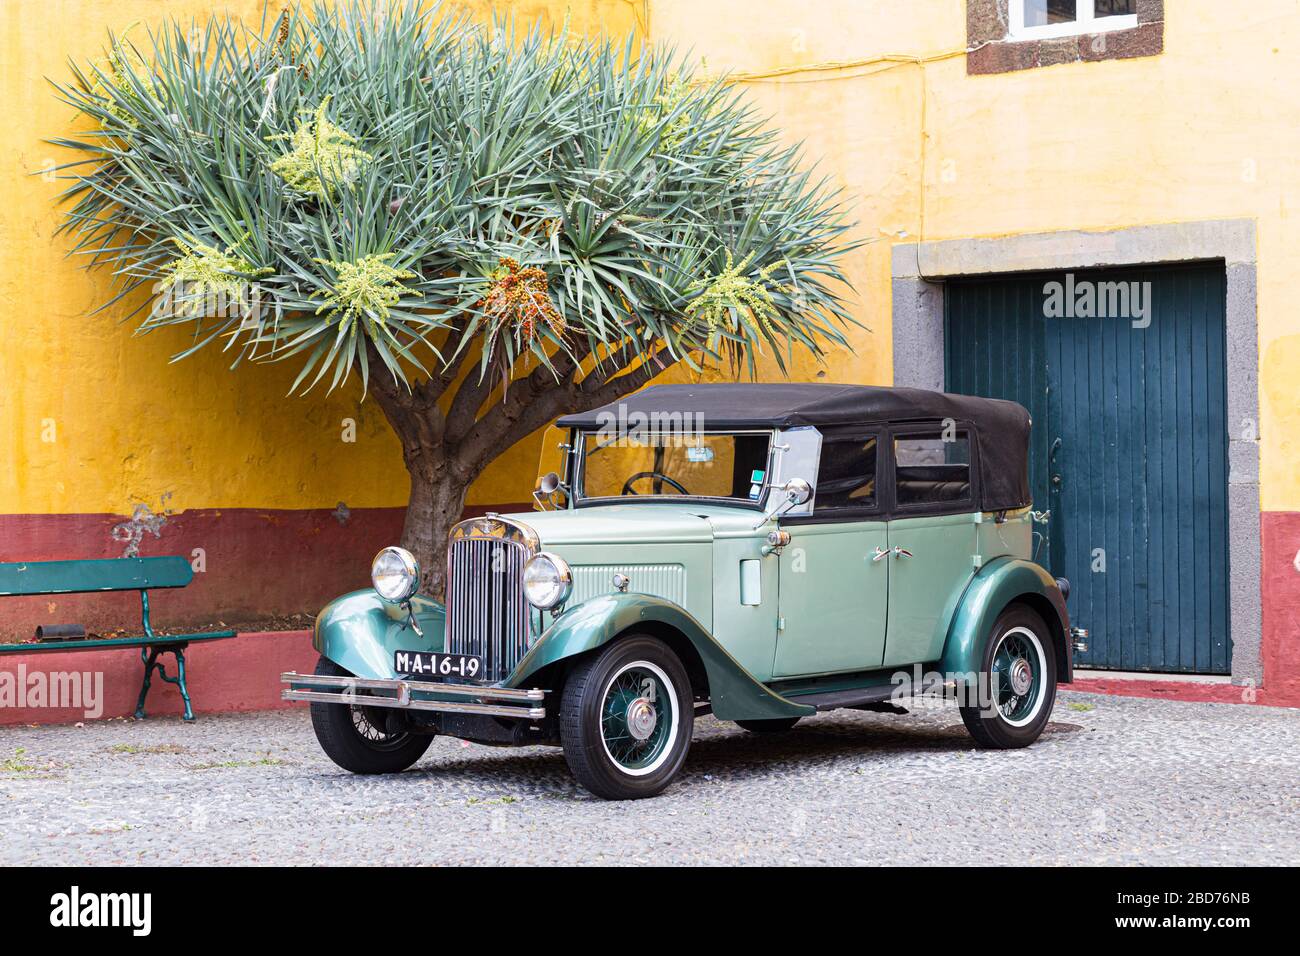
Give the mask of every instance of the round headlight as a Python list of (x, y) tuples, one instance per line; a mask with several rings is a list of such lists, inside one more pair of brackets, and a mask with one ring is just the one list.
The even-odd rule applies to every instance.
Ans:
[(372, 564), (372, 583), (375, 590), (383, 600), (400, 603), (409, 599), (418, 589), (420, 574), (419, 566), (413, 555), (408, 551), (399, 547), (388, 547), (379, 552)]
[(572, 587), (572, 577), (570, 569), (566, 562), (557, 555), (547, 552), (540, 552), (528, 561), (524, 568), (523, 585), (525, 595), (530, 604), (544, 610), (552, 608), (562, 603), (570, 594)]

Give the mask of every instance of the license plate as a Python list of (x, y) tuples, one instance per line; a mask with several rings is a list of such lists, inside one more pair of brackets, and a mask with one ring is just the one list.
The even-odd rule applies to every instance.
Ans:
[(420, 677), (443, 677), (476, 678), (484, 671), (483, 658), (458, 654), (397, 650), (394, 655), (394, 669), (399, 674)]

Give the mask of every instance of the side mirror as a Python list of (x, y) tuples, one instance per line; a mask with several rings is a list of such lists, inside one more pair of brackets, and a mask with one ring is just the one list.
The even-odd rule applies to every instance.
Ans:
[(813, 488), (807, 480), (796, 477), (790, 479), (782, 486), (782, 490), (787, 500), (784, 506), (788, 508), (804, 504), (812, 498)]
[(772, 520), (776, 519), (794, 507), (804, 504), (812, 498), (814, 491), (813, 487), (807, 480), (797, 477), (788, 480), (779, 490), (784, 499), (772, 512), (766, 515), (754, 526), (755, 530)]

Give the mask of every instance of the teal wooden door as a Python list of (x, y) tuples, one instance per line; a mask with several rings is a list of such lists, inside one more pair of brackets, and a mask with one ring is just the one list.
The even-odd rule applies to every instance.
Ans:
[(1042, 274), (949, 281), (945, 301), (945, 372), (948, 391), (1016, 400), (1032, 415), (1030, 474), (1036, 510), (1050, 510), (1037, 560), (1073, 585), (1068, 603), (1073, 623), (1090, 630), (1089, 650), (1076, 656), (1077, 666), (1120, 670), (1229, 674), (1226, 416), (1225, 276), (1222, 264)]

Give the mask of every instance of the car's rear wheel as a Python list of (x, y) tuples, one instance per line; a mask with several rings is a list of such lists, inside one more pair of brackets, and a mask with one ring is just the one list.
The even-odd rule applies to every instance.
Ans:
[(785, 732), (790, 730), (798, 723), (801, 718), (797, 717), (786, 718), (751, 720), (736, 720), (737, 725), (746, 731), (757, 734), (768, 734)]
[[(410, 767), (425, 753), (432, 741), (432, 735), (419, 735), (406, 732), (391, 732), (387, 730), (387, 708), (314, 702), (310, 706), (312, 726), (322, 749), (338, 766), (357, 774), (380, 774), (400, 772)], [(321, 656), (315, 669), (316, 675), (339, 676), (354, 676), (331, 660)]]
[(632, 635), (615, 642), (575, 666), (567, 676), (561, 697), (560, 734), (566, 760), (577, 781), (594, 795), (607, 799), (635, 799), (653, 796), (665, 789), (677, 774), (689, 749), (693, 729), (694, 703), (689, 678), (681, 662), (665, 643), (647, 635)]
[(963, 721), (975, 741), (984, 748), (1009, 749), (1028, 746), (1040, 736), (1051, 715), (1057, 687), (1055, 654), (1049, 630), (1039, 614), (1026, 606), (1013, 603), (998, 617), (992, 628), (985, 649), (978, 700), (960, 708)]

